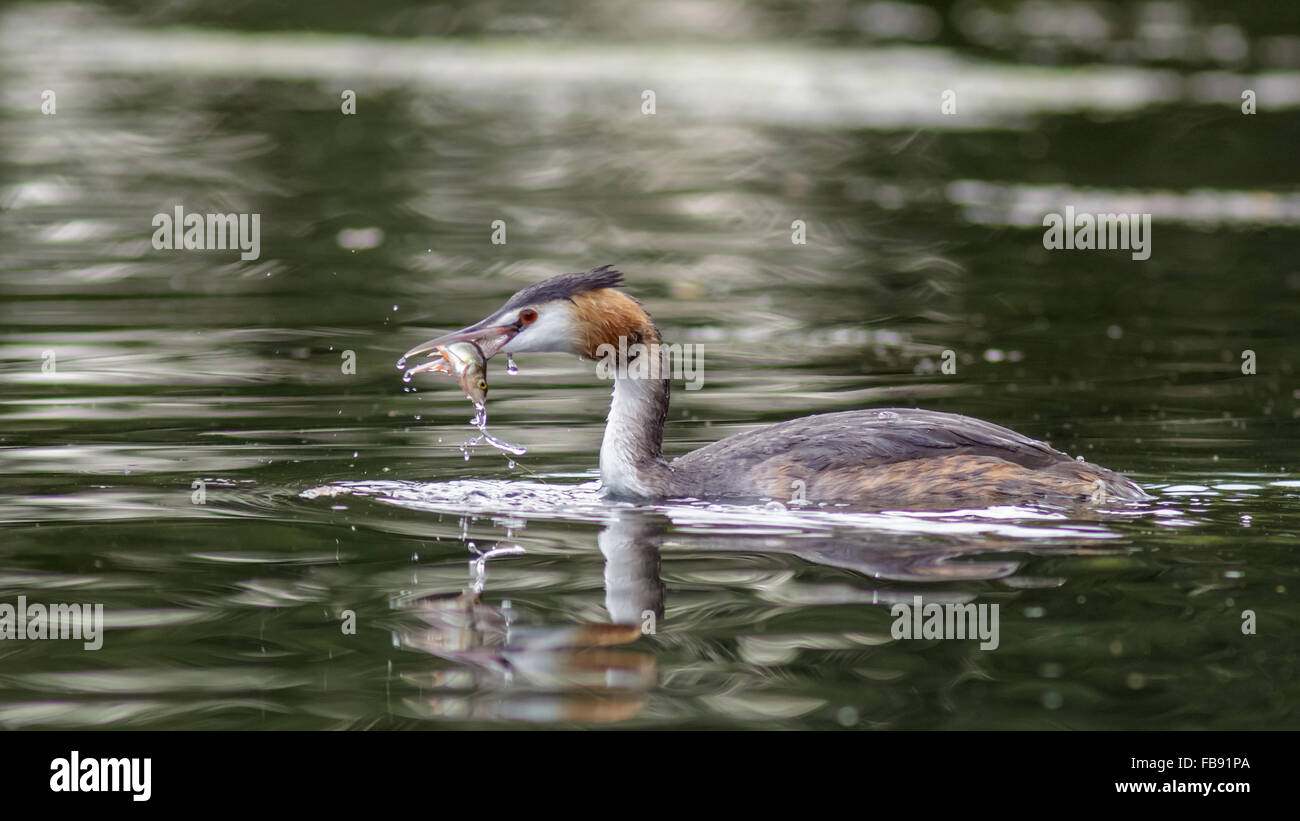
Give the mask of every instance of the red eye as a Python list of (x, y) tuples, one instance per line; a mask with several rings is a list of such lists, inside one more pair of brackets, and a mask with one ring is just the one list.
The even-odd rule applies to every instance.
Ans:
[(530, 324), (536, 320), (538, 315), (536, 311), (532, 309), (525, 309), (519, 313), (519, 321), (524, 324)]

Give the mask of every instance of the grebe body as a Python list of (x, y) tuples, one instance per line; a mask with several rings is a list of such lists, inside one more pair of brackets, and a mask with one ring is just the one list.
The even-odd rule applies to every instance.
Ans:
[(905, 408), (867, 409), (807, 416), (734, 435), (668, 461), (663, 455), (662, 444), (670, 397), (670, 381), (636, 373), (669, 374), (660, 332), (638, 301), (616, 289), (623, 275), (606, 265), (583, 274), (563, 274), (520, 290), (496, 312), (480, 322), (410, 349), (402, 360), (458, 342), (475, 342), (487, 359), (499, 353), (562, 352), (596, 360), (612, 349), (658, 358), (657, 368), (618, 369), (600, 457), (601, 486), (610, 497), (646, 501), (679, 498), (827, 503), (859, 509), (954, 509), (1040, 502), (1057, 505), (1137, 502), (1149, 498), (1137, 484), (1114, 472), (1070, 456), (1022, 434), (985, 421), (956, 414)]

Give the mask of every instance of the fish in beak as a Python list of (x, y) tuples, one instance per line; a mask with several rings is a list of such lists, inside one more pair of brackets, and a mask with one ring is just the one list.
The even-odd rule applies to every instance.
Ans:
[(463, 341), (438, 346), (428, 362), (407, 370), (402, 378), (407, 382), (414, 374), (426, 372), (448, 373), (455, 376), (461, 389), (480, 411), (484, 408), (488, 390), (486, 360), (478, 346), (471, 342)]

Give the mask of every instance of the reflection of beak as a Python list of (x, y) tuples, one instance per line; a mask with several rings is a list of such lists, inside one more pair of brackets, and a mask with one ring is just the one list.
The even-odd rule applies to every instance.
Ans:
[(476, 324), (437, 338), (425, 342), (407, 351), (402, 357), (403, 361), (423, 353), (436, 354), (436, 349), (441, 346), (467, 341), (477, 344), (485, 359), (490, 359), (500, 351), (519, 331), (518, 325), (492, 325), (481, 322)]

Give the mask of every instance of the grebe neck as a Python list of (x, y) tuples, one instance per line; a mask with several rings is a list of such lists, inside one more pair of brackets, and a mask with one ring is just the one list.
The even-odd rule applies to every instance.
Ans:
[(600, 453), (601, 482), (605, 491), (614, 497), (653, 498), (667, 495), (672, 471), (663, 458), (662, 441), (669, 404), (670, 384), (667, 379), (650, 378), (619, 374), (614, 380), (614, 390)]
[(662, 441), (669, 404), (669, 361), (659, 330), (639, 302), (612, 288), (581, 293), (571, 298), (573, 323), (580, 331), (576, 353), (597, 363), (597, 376), (614, 381), (613, 395), (600, 454), (601, 482), (607, 494), (617, 497), (644, 499), (668, 496), (672, 471), (662, 457)]

